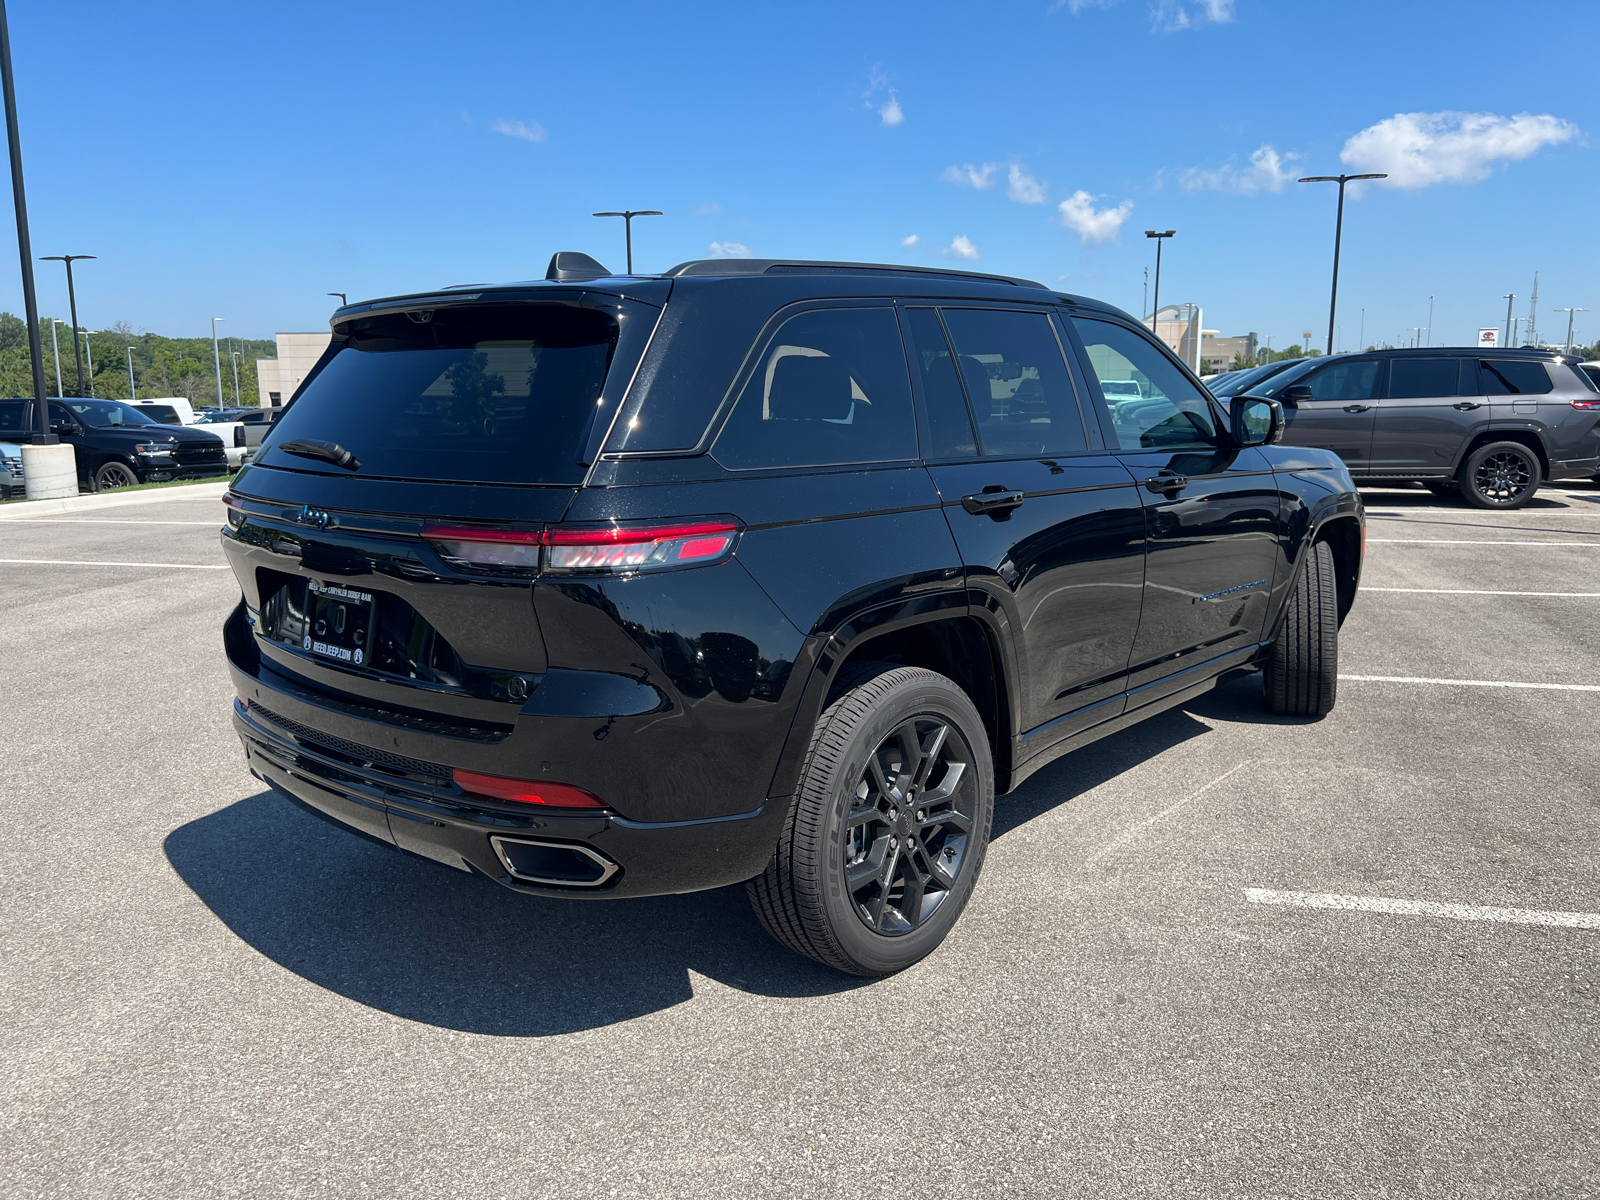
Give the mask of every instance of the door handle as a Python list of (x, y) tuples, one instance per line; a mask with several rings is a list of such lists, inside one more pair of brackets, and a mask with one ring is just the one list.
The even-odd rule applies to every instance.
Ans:
[(1143, 481), (1143, 486), (1153, 493), (1164, 494), (1169, 496), (1187, 487), (1188, 477), (1169, 472), (1164, 472), (1158, 476), (1149, 478)]
[(1344, 411), (1350, 413), (1361, 413), (1370, 410), (1373, 406), (1368, 405), (1352, 404), (1344, 407)]
[(1021, 506), (1025, 497), (1025, 492), (997, 489), (961, 497), (961, 505), (970, 514), (1000, 517)]
[(1453, 407), (1458, 410), (1465, 411), (1469, 411), (1474, 410), (1482, 406), (1479, 402), (1464, 401), (1453, 404)]

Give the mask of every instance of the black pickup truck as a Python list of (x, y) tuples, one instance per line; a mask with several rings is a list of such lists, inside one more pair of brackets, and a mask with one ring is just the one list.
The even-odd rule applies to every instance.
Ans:
[(1335, 703), (1338, 628), (1357, 594), (1365, 517), (1347, 469), (1332, 452), (1279, 445), (1284, 414), (1273, 399), (1238, 397), (1224, 410), (1166, 348), (1123, 311), (1021, 279), (901, 267), (757, 260), (689, 262), (659, 276), (614, 276), (582, 254), (561, 253), (544, 281), (401, 296), (338, 309), (330, 347), (231, 489), (222, 541), (244, 592), (223, 633), (238, 696), (233, 713), (252, 773), (306, 809), (375, 840), (528, 893), (577, 897), (643, 896), (745, 883), (762, 922), (785, 945), (845, 971), (883, 975), (935, 949), (964, 908), (984, 860), (995, 799), (1062, 754), (1192, 698), (1234, 674), (1260, 670), (1273, 711), (1314, 716)]

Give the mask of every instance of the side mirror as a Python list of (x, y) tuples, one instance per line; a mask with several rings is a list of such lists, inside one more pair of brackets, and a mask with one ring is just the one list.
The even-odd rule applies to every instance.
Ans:
[(1230, 404), (1231, 432), (1236, 443), (1244, 447), (1275, 444), (1282, 440), (1285, 426), (1284, 409), (1276, 400), (1257, 397), (1242, 396), (1233, 398)]
[(74, 423), (67, 421), (55, 421), (51, 425), (52, 432), (58, 436), (68, 436), (75, 435), (78, 431), (77, 427)]
[(1309, 401), (1313, 399), (1312, 388), (1307, 384), (1292, 384), (1278, 393), (1277, 400), (1286, 406), (1293, 406), (1304, 401)]

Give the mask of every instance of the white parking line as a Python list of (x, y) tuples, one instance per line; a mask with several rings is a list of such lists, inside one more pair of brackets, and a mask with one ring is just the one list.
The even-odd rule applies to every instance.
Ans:
[(1600, 592), (1576, 593), (1485, 590), (1374, 587), (1369, 586), (1361, 588), (1362, 593), (1371, 592), (1427, 594), (1513, 596), (1518, 597), (1582, 598), (1600, 598)]
[(1245, 894), (1248, 903), (1310, 908), (1358, 911), (1400, 915), (1439, 917), (1448, 919), (1600, 930), (1600, 913), (1553, 911), (1443, 903), (1376, 897), (1247, 888)]
[(1600, 548), (1600, 541), (1588, 542), (1570, 540), (1556, 541), (1509, 540), (1489, 539), (1409, 539), (1369, 538), (1367, 544), (1478, 545), (1520, 546), (1576, 546), (1590, 548)]
[(184, 564), (108, 561), (58, 560), (34, 560), (0, 559), (0, 564), (23, 565), (56, 565), (106, 567), (119, 567), (167, 569), (229, 570), (228, 564)]
[(1600, 692), (1600, 685), (1593, 685), (1535, 682), (1487, 681), (1418, 677), (1396, 677), (1340, 674), (1337, 678), (1341, 681), (1453, 686), (1582, 691), (1587, 692)]

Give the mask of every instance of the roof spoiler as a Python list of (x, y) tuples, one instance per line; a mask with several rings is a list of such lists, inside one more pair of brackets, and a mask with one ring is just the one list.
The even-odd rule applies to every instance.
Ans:
[(612, 272), (590, 256), (580, 252), (562, 251), (552, 255), (545, 278), (549, 280), (561, 282), (581, 282), (610, 276)]

